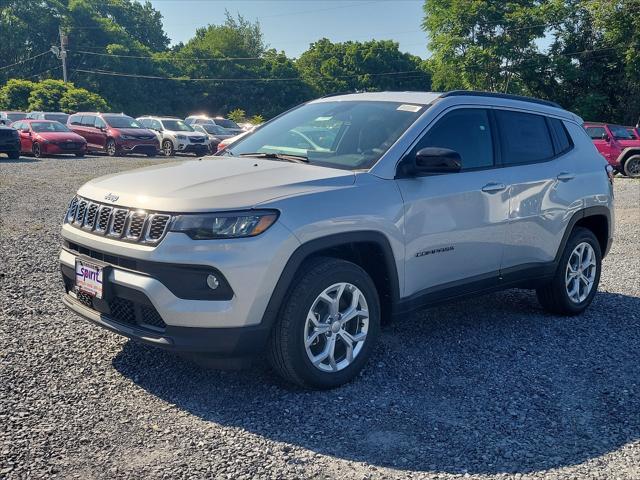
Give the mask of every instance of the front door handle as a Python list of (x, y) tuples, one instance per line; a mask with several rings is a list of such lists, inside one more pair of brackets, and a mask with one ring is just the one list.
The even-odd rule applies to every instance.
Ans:
[(565, 182), (569, 181), (575, 178), (575, 173), (563, 172), (559, 174), (558, 174), (556, 178), (560, 181)]
[(486, 193), (495, 193), (500, 192), (506, 189), (507, 188), (505, 184), (501, 183), (492, 182), (485, 185), (481, 190)]

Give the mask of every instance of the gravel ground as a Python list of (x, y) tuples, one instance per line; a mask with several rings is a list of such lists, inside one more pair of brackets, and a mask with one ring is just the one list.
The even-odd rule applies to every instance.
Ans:
[(62, 305), (58, 261), (59, 225), (69, 198), (82, 183), (100, 173), (108, 173), (164, 161), (143, 158), (27, 159), (15, 162), (0, 158), (0, 478), (405, 478), (640, 479), (640, 182), (621, 178), (616, 181), (617, 229), (613, 250), (605, 261), (600, 291), (589, 311), (577, 318), (558, 318), (542, 312), (532, 292), (514, 290), (425, 310), (386, 328), (369, 366), (355, 382), (331, 392), (303, 392), (284, 384), (263, 365), (240, 372), (209, 371), (171, 354), (141, 346), (96, 327), (69, 313)]

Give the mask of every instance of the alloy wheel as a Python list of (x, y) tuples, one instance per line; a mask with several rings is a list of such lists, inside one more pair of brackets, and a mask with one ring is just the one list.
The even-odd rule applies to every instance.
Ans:
[(38, 143), (34, 143), (32, 147), (33, 155), (38, 158), (41, 156), (41, 149), (39, 144)]
[(115, 141), (111, 140), (107, 143), (106, 149), (109, 156), (115, 156), (116, 154), (116, 146)]
[(308, 312), (304, 329), (304, 342), (307, 355), (312, 364), (321, 371), (328, 372), (340, 371), (349, 366), (360, 353), (365, 343), (369, 326), (369, 315), (367, 303), (364, 295), (360, 289), (353, 284), (342, 282), (330, 286), (317, 296)]
[(632, 158), (627, 161), (627, 165), (625, 165), (625, 169), (629, 176), (632, 177), (636, 177), (640, 176), (640, 157), (635, 157), (637, 158)]
[(593, 247), (587, 242), (582, 242), (576, 246), (569, 257), (566, 270), (565, 279), (565, 284), (567, 293), (570, 300), (575, 303), (581, 303), (588, 297), (592, 290), (597, 272), (596, 257)]
[(173, 155), (173, 145), (171, 141), (167, 140), (165, 140), (162, 145), (162, 149), (163, 155), (168, 157)]

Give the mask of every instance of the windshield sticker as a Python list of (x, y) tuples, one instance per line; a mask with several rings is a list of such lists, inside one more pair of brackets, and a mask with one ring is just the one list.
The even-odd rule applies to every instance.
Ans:
[(416, 105), (406, 104), (402, 104), (396, 109), (399, 111), (417, 112), (421, 110), (422, 106)]
[(324, 121), (328, 121), (332, 119), (334, 117), (330, 116), (320, 116), (315, 119), (315, 121), (321, 122)]

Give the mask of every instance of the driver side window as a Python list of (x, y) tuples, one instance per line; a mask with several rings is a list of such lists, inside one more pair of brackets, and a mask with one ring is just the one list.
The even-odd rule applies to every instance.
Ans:
[(446, 114), (435, 123), (422, 137), (412, 152), (412, 156), (415, 156), (416, 152), (425, 147), (438, 147), (451, 149), (459, 153), (462, 160), (462, 170), (485, 168), (494, 166), (494, 149), (488, 112), (484, 109), (468, 108), (454, 110)]

